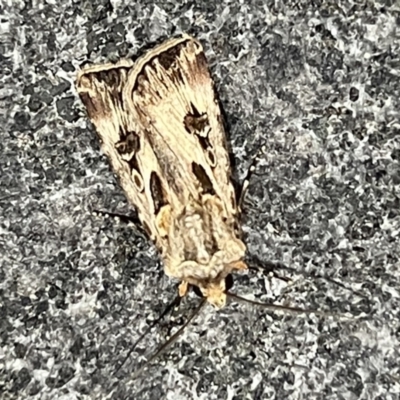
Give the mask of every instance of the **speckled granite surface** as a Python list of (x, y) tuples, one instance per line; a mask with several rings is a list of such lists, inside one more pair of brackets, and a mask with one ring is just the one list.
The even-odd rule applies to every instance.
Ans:
[[(400, 301), (399, 297), (400, 167), (399, 107), (400, 89), (400, 7), (396, 1), (235, 1), (203, 2), (96, 1), (92, 2), (14, 1), (0, 4), (0, 71), (1, 180), (0, 187), (0, 390), (2, 399), (157, 399), (400, 399)], [(139, 379), (131, 382), (128, 374), (139, 365), (135, 352), (120, 372), (121, 380), (111, 395), (108, 388), (117, 380), (111, 376), (139, 335), (175, 295), (176, 284), (164, 276), (155, 248), (132, 227), (92, 214), (93, 208), (129, 213), (128, 205), (113, 176), (75, 92), (72, 82), (80, 65), (87, 61), (108, 61), (141, 53), (152, 44), (182, 31), (195, 35), (204, 44), (228, 123), (237, 176), (241, 178), (261, 142), (265, 141), (267, 151), (251, 184), (243, 224), (250, 255), (278, 266), (276, 272), (293, 280), (291, 284), (256, 272), (236, 278), (234, 292), (261, 300), (354, 314), (354, 320), (273, 314), (245, 305), (230, 304), (219, 313), (208, 306), (182, 338)], [(165, 340), (166, 323), (156, 328), (138, 350), (141, 354)], [(184, 315), (200, 301), (193, 293), (175, 315)]]

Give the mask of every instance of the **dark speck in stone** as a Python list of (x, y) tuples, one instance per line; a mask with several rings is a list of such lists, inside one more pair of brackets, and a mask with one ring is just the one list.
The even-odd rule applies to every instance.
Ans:
[(68, 305), (65, 301), (65, 299), (58, 299), (60, 300), (56, 300), (55, 304), (56, 308), (64, 310), (67, 310), (68, 309)]
[(83, 347), (84, 341), (82, 337), (78, 337), (74, 342), (70, 349), (70, 352), (75, 355), (78, 355), (82, 349)]
[(61, 81), (58, 85), (52, 86), (51, 86), (50, 90), (50, 94), (53, 96), (57, 96), (61, 94), (65, 93), (69, 91), (71, 87), (71, 85), (68, 81), (61, 79)]
[(57, 295), (57, 290), (55, 286), (51, 286), (48, 292), (48, 295), (50, 299), (52, 299), (56, 297)]
[(36, 309), (38, 314), (43, 313), (47, 311), (49, 307), (49, 304), (47, 300), (45, 301), (43, 301), (38, 304)]
[(18, 111), (14, 116), (14, 128), (19, 131), (23, 132), (30, 129), (29, 125), (31, 118), (30, 114), (28, 112), (22, 111)]
[(354, 102), (358, 100), (359, 96), (359, 90), (357, 88), (353, 87), (350, 90), (349, 97), (352, 102)]
[(13, 373), (13, 377), (12, 379), (13, 383), (12, 387), (10, 391), (13, 393), (19, 392), (20, 391), (26, 387), (32, 378), (28, 369), (27, 368), (23, 368), (18, 371), (19, 372)]
[(56, 105), (57, 111), (61, 118), (62, 118), (69, 122), (73, 122), (77, 120), (79, 118), (78, 115), (78, 111), (76, 107), (75, 106), (75, 97), (70, 96), (72, 97), (67, 97), (57, 100)]
[(25, 296), (22, 296), (21, 299), (21, 305), (24, 307), (31, 305), (32, 303), (30, 298)]
[(27, 351), (27, 347), (21, 343), (15, 343), (15, 354), (17, 358), (24, 358), (25, 355)]
[(61, 65), (61, 67), (64, 71), (69, 72), (74, 72), (75, 70), (75, 68), (72, 63), (68, 61), (64, 61)]

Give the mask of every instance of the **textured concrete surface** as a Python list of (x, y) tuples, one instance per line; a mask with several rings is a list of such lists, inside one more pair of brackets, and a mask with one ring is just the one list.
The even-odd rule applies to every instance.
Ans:
[[(0, 129), (1, 133), (0, 234), (0, 390), (2, 399), (227, 399), (357, 399), (392, 400), (400, 398), (400, 300), (399, 296), (400, 168), (399, 104), (400, 92), (400, 7), (397, 1), (225, 1), (212, 2), (92, 1), (14, 1), (0, 4)], [(162, 344), (169, 328), (176, 329), (200, 300), (194, 293), (186, 299), (173, 320), (155, 327), (116, 376), (112, 375), (136, 339), (174, 297), (177, 284), (164, 276), (158, 256), (152, 244), (133, 227), (91, 213), (95, 209), (132, 213), (104, 157), (72, 84), (77, 71), (84, 62), (114, 61), (123, 56), (136, 56), (155, 43), (183, 31), (193, 34), (204, 44), (228, 123), (236, 174), (240, 180), (261, 143), (266, 144), (266, 153), (252, 181), (243, 224), (250, 260), (276, 266), (276, 274), (290, 278), (290, 283), (255, 272), (235, 278), (234, 292), (257, 300), (352, 314), (352, 319), (268, 313), (251, 305), (231, 303), (219, 313), (207, 306), (179, 340), (135, 382), (129, 376), (140, 364), (138, 357)]]

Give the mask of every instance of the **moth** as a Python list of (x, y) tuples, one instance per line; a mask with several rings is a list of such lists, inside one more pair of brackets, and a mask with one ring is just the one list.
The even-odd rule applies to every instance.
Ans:
[(143, 227), (160, 252), (166, 274), (180, 281), (179, 295), (184, 297), (190, 285), (197, 286), (208, 302), (218, 308), (225, 306), (227, 296), (226, 279), (232, 272), (246, 270), (247, 266), (243, 260), (247, 248), (242, 240), (239, 221), (240, 211), (233, 184), (225, 131), (221, 112), (203, 48), (199, 41), (187, 35), (183, 35), (160, 44), (135, 62), (127, 59), (114, 63), (90, 66), (80, 71), (76, 83), (77, 90), (100, 139), (102, 151), (108, 156), (112, 167), (129, 202), (134, 206)]
[[(137, 377), (147, 365), (175, 341), (207, 301), (217, 308), (222, 308), (229, 297), (271, 310), (279, 310), (305, 314), (312, 313), (326, 316), (332, 313), (258, 302), (246, 299), (230, 292), (227, 281), (232, 272), (249, 269), (243, 259), (247, 248), (241, 238), (240, 221), (241, 207), (251, 174), (256, 164), (252, 163), (241, 189), (240, 195), (236, 196), (233, 183), (223, 119), (203, 48), (199, 41), (185, 34), (162, 43), (134, 62), (128, 59), (113, 63), (85, 67), (78, 74), (76, 88), (99, 137), (102, 150), (109, 158), (111, 165), (128, 200), (135, 208), (143, 227), (160, 252), (166, 274), (180, 281), (178, 299), (186, 294), (190, 285), (198, 288), (205, 299), (182, 327), (161, 346), (131, 378)], [(118, 369), (125, 363), (134, 348), (144, 337), (146, 333), (139, 338)]]

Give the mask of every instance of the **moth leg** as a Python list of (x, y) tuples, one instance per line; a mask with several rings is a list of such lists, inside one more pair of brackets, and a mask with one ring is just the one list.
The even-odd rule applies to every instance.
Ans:
[(242, 271), (248, 270), (248, 267), (246, 263), (242, 261), (237, 261), (229, 265), (235, 270)]
[(182, 281), (179, 286), (178, 292), (180, 297), (184, 297), (187, 293), (188, 291), (188, 287), (189, 285), (187, 281)]
[(292, 272), (297, 272), (295, 270), (286, 266), (282, 264), (278, 264), (267, 261), (262, 260), (256, 256), (251, 256), (250, 261), (251, 265), (247, 268), (251, 271), (262, 271), (264, 275), (276, 278), (289, 284), (292, 283), (292, 279), (279, 275), (276, 271), (277, 268)]
[(154, 327), (161, 323), (165, 316), (175, 309), (180, 306), (181, 296), (176, 296), (173, 301), (169, 304), (167, 306), (161, 314), (156, 320), (152, 322), (144, 332), (136, 341), (131, 347), (123, 360), (118, 367), (114, 371), (113, 375), (116, 376), (117, 374), (127, 361), (130, 357), (134, 350), (151, 331), (153, 327)]
[(241, 186), (239, 193), (238, 207), (240, 212), (242, 211), (244, 203), (245, 197), (247, 193), (251, 177), (255, 170), (260, 160), (260, 155), (265, 153), (265, 146), (262, 146), (253, 158), (249, 167), (246, 175)]
[(97, 214), (110, 217), (117, 218), (121, 221), (125, 223), (130, 223), (139, 224), (141, 223), (137, 216), (131, 216), (118, 213), (103, 211), (95, 209), (94, 212)]
[(111, 212), (106, 211), (94, 210), (94, 213), (104, 216), (120, 219), (118, 220), (126, 224), (132, 223), (134, 224), (134, 228), (136, 232), (144, 237), (148, 237), (149, 235), (145, 230), (142, 225), (141, 222), (138, 217), (134, 215), (132, 216)]

